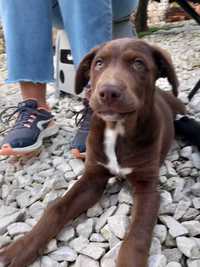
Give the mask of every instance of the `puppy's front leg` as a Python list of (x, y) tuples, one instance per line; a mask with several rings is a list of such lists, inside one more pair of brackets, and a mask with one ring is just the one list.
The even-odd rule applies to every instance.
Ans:
[(132, 222), (128, 234), (126, 235), (121, 247), (119, 254), (117, 267), (147, 267), (147, 263), (150, 245), (151, 245), (152, 233), (156, 220), (158, 212), (160, 199), (159, 193), (157, 191), (157, 183), (153, 182), (138, 182), (134, 183), (135, 190), (134, 195), (134, 202), (133, 207)]
[(82, 213), (92, 206), (98, 201), (101, 196), (103, 192), (108, 179), (108, 173), (104, 169), (100, 169), (93, 171), (89, 171), (87, 170), (80, 180), (69, 190), (66, 195), (59, 199), (58, 199), (48, 207), (39, 221), (30, 232), (23, 237), (7, 247), (0, 250), (0, 262), (3, 262), (6, 266), (13, 267), (24, 267), (33, 262), (44, 248), (48, 241), (57, 235), (64, 225), (68, 222)]

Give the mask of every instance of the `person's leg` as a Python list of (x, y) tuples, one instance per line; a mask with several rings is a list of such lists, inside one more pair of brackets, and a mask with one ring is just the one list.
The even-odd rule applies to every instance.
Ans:
[(20, 87), (22, 99), (25, 101), (29, 99), (34, 99), (37, 101), (38, 105), (43, 107), (48, 108), (48, 105), (46, 101), (46, 85), (45, 83), (41, 83), (25, 82), (20, 82)]
[(90, 49), (104, 42), (108, 41), (112, 39), (112, 7), (111, 0), (96, 0), (90, 1), (76, 0), (72, 1), (68, 0), (58, 0), (60, 5), (62, 15), (65, 29), (68, 35), (72, 51), (74, 61), (76, 66), (80, 61), (86, 53), (88, 53)]
[(23, 0), (20, 1), (16, 0), (2, 0), (0, 4), (1, 6), (1, 15), (3, 26), (6, 44), (8, 75), (7, 83), (18, 82), (19, 81), (23, 100), (33, 98), (37, 100), (39, 104), (44, 105), (46, 104), (46, 100), (45, 96), (46, 90), (46, 83), (53, 80), (52, 46), (51, 43), (51, 13), (52, 5), (51, 0), (44, 1), (42, 0), (31, 0), (27, 1)]
[(52, 32), (52, 24), (51, 20), (52, 14), (52, 0), (28, 0), (30, 1), (22, 0), (21, 1), (15, 0), (1, 0), (0, 4), (3, 27), (6, 44), (8, 75), (7, 83), (20, 82), (46, 83), (53, 80), (53, 73), (52, 44), (51, 40)]
[(113, 14), (113, 39), (127, 37), (136, 37), (137, 34), (136, 33), (134, 25), (133, 26), (129, 20), (129, 18), (130, 16), (133, 11), (136, 11), (138, 4), (139, 0), (123, 0), (125, 1), (117, 0), (112, 0)]
[[(76, 66), (78, 65), (85, 54), (89, 52), (90, 49), (100, 44), (112, 39), (112, 7), (111, 0), (105, 0), (97, 1), (99, 0), (88, 1), (76, 0), (72, 1), (68, 0), (58, 0), (60, 7), (63, 20), (64, 28), (68, 35), (71, 47), (74, 62)], [(83, 111), (83, 119), (79, 125), (79, 129), (78, 130), (75, 137), (72, 142), (71, 147), (75, 156), (79, 157), (81, 156), (80, 152), (85, 152), (85, 144), (90, 124), (91, 111), (86, 100), (85, 102), (84, 100), (85, 108)]]
[(19, 82), (20, 86), (23, 103), (19, 103), (17, 109), (18, 113), (18, 117), (15, 125), (5, 137), (1, 145), (0, 154), (22, 154), (37, 149), (41, 144), (42, 138), (50, 135), (49, 128), (44, 135), (42, 130), (47, 128), (48, 123), (44, 127), (38, 128), (37, 123), (41, 120), (48, 122), (53, 118), (51, 114), (43, 108), (47, 108), (46, 99), (46, 83), (53, 80), (53, 70), (52, 35), (52, 0), (31, 0), (27, 1), (23, 0), (2, 0), (0, 3), (1, 14), (6, 44), (8, 75), (7, 83), (12, 83)]

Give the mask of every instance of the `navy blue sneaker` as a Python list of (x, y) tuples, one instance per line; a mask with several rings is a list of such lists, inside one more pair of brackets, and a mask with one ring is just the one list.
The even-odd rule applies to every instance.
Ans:
[[(86, 145), (86, 141), (90, 127), (91, 118), (92, 114), (92, 111), (90, 107), (87, 99), (84, 99), (84, 106), (83, 110), (82, 110), (76, 114), (75, 123), (78, 128), (75, 136), (71, 144), (71, 151), (73, 155), (77, 158), (84, 159), (85, 157)], [(79, 115), (82, 114), (81, 118), (79, 118)]]
[[(10, 121), (13, 115), (17, 113), (18, 115), (16, 121), (14, 125), (8, 132), (4, 138), (2, 143), (0, 146), (0, 155), (23, 155), (35, 151), (41, 147), (43, 142), (43, 139), (51, 136), (56, 134), (58, 130), (54, 122), (53, 116), (50, 112), (43, 108), (39, 108), (36, 100), (29, 99), (19, 103), (17, 107), (11, 107), (4, 110), (0, 115), (0, 120), (4, 123)], [(14, 112), (7, 116), (8, 109), (15, 108)]]

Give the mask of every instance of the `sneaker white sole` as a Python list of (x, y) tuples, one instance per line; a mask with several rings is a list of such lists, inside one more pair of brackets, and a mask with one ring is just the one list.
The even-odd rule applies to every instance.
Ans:
[[(40, 135), (39, 135), (37, 140), (33, 145), (21, 148), (13, 148), (11, 147), (7, 149), (8, 148), (2, 148), (0, 151), (0, 155), (11, 155), (24, 154), (33, 152), (37, 150), (41, 147), (43, 143), (43, 139), (50, 137), (58, 133), (59, 128), (58, 127), (55, 123), (50, 123), (50, 124), (47, 128), (42, 131), (41, 131)], [(10, 151), (5, 151), (8, 150)]]

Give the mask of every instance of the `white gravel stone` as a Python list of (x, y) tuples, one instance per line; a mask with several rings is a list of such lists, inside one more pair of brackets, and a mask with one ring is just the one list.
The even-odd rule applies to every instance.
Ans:
[(200, 260), (188, 260), (187, 263), (188, 267), (199, 267), (200, 265)]
[(101, 258), (105, 253), (105, 249), (97, 245), (95, 244), (97, 243), (89, 243), (86, 247), (81, 250), (80, 253), (90, 257), (94, 259), (95, 260), (97, 260)]
[(178, 202), (182, 199), (183, 199), (184, 195), (183, 194), (183, 190), (185, 182), (182, 178), (176, 185), (176, 189), (175, 189), (173, 197), (173, 201)]
[(110, 205), (107, 207), (114, 206), (118, 205), (118, 193), (114, 194), (108, 196), (109, 198)]
[(53, 260), (58, 261), (66, 261), (71, 262), (75, 261), (77, 257), (77, 253), (71, 248), (66, 246), (62, 247), (61, 247), (57, 250), (49, 254), (49, 255)]
[(170, 216), (166, 216), (162, 215), (164, 216), (159, 216), (159, 219), (169, 228), (169, 232), (172, 236), (173, 237), (181, 236), (184, 235), (188, 234), (188, 230), (182, 225), (172, 217)]
[(116, 206), (113, 206), (111, 207), (104, 212), (97, 221), (95, 227), (96, 232), (99, 232), (101, 228), (105, 225), (109, 217), (113, 215), (117, 208)]
[(186, 158), (190, 160), (191, 159), (192, 151), (192, 147), (191, 146), (187, 146), (183, 148), (182, 148), (180, 152), (181, 157), (182, 157)]
[(168, 178), (171, 177), (177, 176), (176, 170), (175, 170), (173, 165), (171, 161), (167, 160), (165, 160), (165, 163), (167, 171), (166, 175)]
[(76, 176), (74, 172), (73, 171), (69, 171), (64, 173), (65, 180), (69, 182), (70, 181), (76, 178)]
[(103, 210), (99, 203), (96, 203), (94, 206), (87, 210), (87, 216), (90, 217), (95, 217), (101, 215), (103, 212)]
[(119, 204), (118, 209), (116, 211), (116, 215), (129, 215), (130, 214), (131, 206), (125, 203), (121, 203), (123, 204)]
[(62, 241), (68, 242), (69, 241), (74, 238), (75, 234), (75, 231), (73, 227), (71, 226), (67, 226), (65, 227), (64, 227), (58, 235), (57, 238), (57, 240)]
[(176, 262), (171, 262), (167, 264), (166, 267), (182, 267), (180, 263)]
[(199, 183), (195, 183), (191, 188), (191, 192), (197, 197), (200, 197), (200, 182), (197, 182)]
[(1, 205), (0, 208), (0, 218), (5, 217), (9, 215), (13, 214), (19, 211), (19, 210), (14, 207), (10, 206)]
[(156, 255), (161, 254), (161, 244), (159, 239), (155, 237), (153, 237), (152, 240), (150, 249), (149, 254), (150, 255)]
[(108, 218), (108, 225), (111, 230), (117, 237), (121, 239), (123, 238), (125, 234), (128, 229), (129, 224), (129, 220), (127, 216), (123, 215), (115, 215)]
[(55, 239), (53, 239), (50, 241), (49, 242), (47, 245), (46, 249), (44, 251), (45, 254), (47, 254), (54, 251), (58, 249), (57, 244), (57, 240)]
[(56, 166), (56, 169), (59, 170), (64, 173), (72, 170), (71, 167), (72, 166), (68, 166), (70, 165), (65, 162), (62, 163)]
[(82, 235), (84, 237), (89, 238), (93, 230), (94, 226), (94, 220), (91, 218), (82, 223), (77, 226), (76, 230), (78, 235)]
[(11, 242), (11, 238), (8, 236), (0, 236), (0, 248), (10, 243)]
[(192, 201), (195, 209), (200, 209), (200, 198), (194, 198)]
[(69, 161), (69, 164), (71, 167), (76, 176), (78, 176), (82, 174), (85, 168), (85, 166), (82, 160), (74, 159), (73, 159)]
[(38, 201), (36, 202), (30, 206), (29, 211), (30, 216), (37, 219), (40, 218), (44, 211), (44, 207), (45, 208), (42, 202)]
[(120, 241), (120, 239), (116, 237), (109, 227), (108, 224), (106, 225), (101, 229), (101, 233), (102, 235), (109, 243), (110, 248), (112, 248), (116, 246)]
[(185, 221), (189, 220), (193, 220), (194, 219), (200, 214), (199, 210), (197, 210), (193, 208), (189, 208), (184, 215), (182, 219)]
[(165, 242), (166, 247), (171, 248), (177, 247), (176, 246), (176, 239), (171, 236), (169, 232), (168, 231), (167, 236)]
[(101, 261), (101, 267), (116, 267), (116, 262), (120, 247), (121, 247), (121, 242), (119, 243), (113, 248), (108, 252), (105, 254)]
[(133, 198), (131, 193), (129, 187), (125, 186), (123, 186), (119, 193), (118, 198), (119, 202), (122, 203), (133, 204)]
[(176, 239), (177, 243), (177, 246), (182, 253), (187, 257), (192, 259), (196, 259), (200, 258), (200, 246), (199, 248), (198, 244), (195, 239), (186, 237), (177, 237)]
[(33, 179), (30, 175), (20, 175), (16, 177), (17, 181), (18, 184), (21, 188), (32, 183)]
[(32, 264), (28, 266), (31, 267), (44, 267), (42, 266), (41, 265), (41, 261), (42, 260), (38, 259)]
[(51, 258), (52, 257), (47, 256), (43, 256), (41, 259), (41, 267), (59, 267), (59, 263)]
[(101, 234), (97, 233), (93, 233), (90, 238), (90, 241), (95, 242), (105, 242), (106, 240), (105, 239)]
[(167, 260), (165, 256), (163, 255), (153, 255), (149, 257), (148, 263), (148, 267), (166, 267)]
[(179, 183), (180, 184), (183, 180), (183, 178), (177, 177), (172, 177), (168, 179), (167, 178), (166, 184), (166, 188), (170, 191), (176, 189)]
[(171, 192), (163, 191), (160, 193), (161, 204), (160, 202), (160, 209), (161, 211), (163, 207), (167, 206), (172, 203), (172, 197), (170, 193)]
[[(68, 263), (66, 261), (64, 262), (59, 263), (59, 267), (68, 267)], [(42, 266), (41, 265), (41, 267), (42, 267)]]
[(68, 184), (63, 177), (56, 177), (54, 180), (53, 185), (52, 183), (52, 188), (56, 190), (62, 189), (64, 188), (65, 190), (68, 186)]
[(84, 237), (80, 236), (80, 237), (74, 239), (69, 243), (70, 247), (72, 247), (76, 252), (81, 253), (81, 252), (89, 243), (88, 239)]
[(18, 220), (20, 220), (20, 218), (23, 218), (25, 214), (25, 211), (24, 210), (20, 210), (20, 211), (10, 215), (0, 218), (0, 234), (4, 234), (5, 233), (8, 226), (13, 223), (17, 221)]
[(98, 262), (99, 261), (96, 261), (87, 256), (83, 255), (79, 255), (76, 261), (75, 266), (76, 267), (100, 267), (100, 266)]
[(30, 231), (31, 230), (31, 226), (25, 223), (19, 222), (15, 223), (14, 223), (8, 226), (7, 229), (10, 236), (18, 235), (19, 234), (23, 234)]
[(168, 203), (170, 204), (161, 205), (159, 210), (159, 214), (162, 215), (173, 215), (176, 209), (177, 205), (176, 203), (170, 203), (172, 204)]
[(31, 193), (28, 191), (26, 191), (21, 194), (17, 196), (16, 197), (17, 204), (18, 204), (20, 208), (24, 208), (28, 206), (29, 204)]
[(187, 228), (188, 231), (190, 236), (195, 236), (200, 235), (200, 222), (196, 221), (192, 220), (194, 221), (190, 221), (184, 222), (181, 224), (186, 228)]
[(192, 153), (191, 157), (193, 164), (195, 167), (195, 168), (200, 169), (200, 158), (199, 153), (195, 152), (196, 153)]
[(162, 254), (166, 256), (168, 263), (171, 262), (180, 262), (182, 257), (182, 254), (179, 249), (175, 248), (170, 248), (172, 249), (167, 248), (169, 249), (164, 249), (162, 252)]
[(184, 216), (186, 212), (189, 208), (191, 204), (191, 203), (192, 202), (188, 201), (181, 200), (177, 205), (174, 215), (174, 217), (177, 221), (178, 220)]
[(153, 235), (159, 239), (161, 243), (162, 244), (166, 239), (167, 233), (167, 229), (165, 225), (157, 224), (154, 228)]
[(162, 176), (166, 176), (167, 172), (166, 166), (164, 165), (163, 164), (160, 168), (159, 175)]
[(192, 161), (186, 161), (186, 162), (181, 164), (177, 167), (177, 171), (179, 174), (180, 175), (183, 177), (186, 177), (191, 173), (193, 165)]

